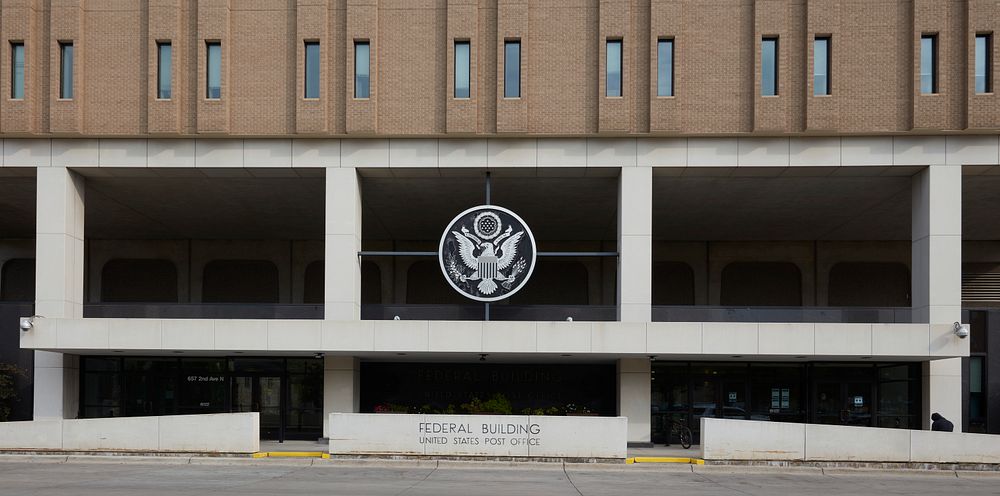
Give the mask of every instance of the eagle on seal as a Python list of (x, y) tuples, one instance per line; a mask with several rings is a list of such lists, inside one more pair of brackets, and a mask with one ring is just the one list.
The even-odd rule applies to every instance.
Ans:
[(512, 235), (513, 228), (509, 225), (504, 233), (489, 241), (483, 241), (471, 233), (463, 226), (460, 232), (456, 231), (452, 232), (459, 244), (458, 251), (462, 262), (469, 268), (474, 270), (473, 274), (469, 276), (462, 275), (458, 278), (463, 282), (470, 281), (480, 281), (476, 288), (484, 295), (491, 295), (497, 290), (498, 286), (495, 280), (506, 281), (517, 274), (504, 275), (502, 272), (511, 266), (517, 254), (517, 248), (524, 234), (523, 230)]

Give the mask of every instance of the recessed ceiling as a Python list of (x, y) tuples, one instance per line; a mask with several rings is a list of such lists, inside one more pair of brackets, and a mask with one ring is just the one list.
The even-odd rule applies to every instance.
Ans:
[[(256, 177), (244, 172), (205, 174), (197, 172), (191, 173), (141, 174), (125, 177), (88, 177), (86, 195), (86, 237), (93, 239), (322, 239), (324, 233), (325, 183), (323, 177), (302, 177), (293, 173), (276, 173), (271, 177)], [(261, 175), (267, 171), (255, 171)]]
[(653, 230), (655, 239), (693, 241), (720, 240), (909, 240), (911, 220), (911, 177), (880, 176), (766, 177), (717, 177), (657, 176), (654, 181), (654, 205)]
[(963, 177), (962, 208), (962, 231), (964, 240), (1000, 240), (1000, 176), (992, 175), (967, 175)]
[(34, 169), (12, 169), (0, 169), (0, 239), (31, 239), (35, 238), (36, 214), (36, 181)]
[[(520, 215), (531, 228), (536, 239), (543, 241), (586, 240), (590, 241), (613, 240), (617, 239), (618, 177), (531, 177), (501, 176), (491, 178), (491, 203), (508, 208)], [(485, 174), (471, 176), (403, 177), (362, 177), (363, 235), (364, 240), (395, 240), (437, 242), (445, 226), (461, 211), (485, 203)]]

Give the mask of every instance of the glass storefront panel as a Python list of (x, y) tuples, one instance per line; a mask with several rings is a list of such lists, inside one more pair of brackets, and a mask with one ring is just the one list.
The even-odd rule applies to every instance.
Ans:
[(803, 422), (805, 418), (804, 400), (803, 396), (804, 366), (796, 364), (779, 364), (775, 365), (751, 364), (751, 404), (750, 419), (789, 422)]
[(458, 413), (486, 413), (552, 415), (615, 415), (617, 407), (615, 366), (611, 364), (575, 364), (569, 365), (541, 364), (459, 363), (408, 363), (361, 362), (361, 412)]
[(322, 436), (323, 374), (323, 360), (311, 358), (235, 358), (81, 357), (81, 413), (84, 418), (96, 418), (114, 416), (140, 416), (234, 412), (261, 412), (261, 437), (314, 439)]
[(794, 363), (759, 363), (655, 362), (653, 366), (651, 401), (652, 439), (654, 443), (665, 443), (671, 420), (683, 421), (694, 433), (698, 442), (701, 417), (843, 425), (920, 428), (920, 364)]

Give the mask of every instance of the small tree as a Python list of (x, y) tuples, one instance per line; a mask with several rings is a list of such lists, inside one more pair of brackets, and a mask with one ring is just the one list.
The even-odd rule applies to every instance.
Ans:
[(16, 385), (17, 379), (26, 377), (25, 372), (13, 364), (5, 363), (0, 363), (0, 422), (7, 421), (14, 406), (18, 400)]

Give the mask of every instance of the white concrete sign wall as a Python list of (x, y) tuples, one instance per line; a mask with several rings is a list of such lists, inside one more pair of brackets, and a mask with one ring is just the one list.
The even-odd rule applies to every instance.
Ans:
[(18, 422), (0, 422), (0, 450), (61, 450), (84, 451), (142, 451), (251, 453), (259, 451), (259, 413), (230, 413), (221, 414), (102, 418), (96, 419), (43, 420)]
[(346, 455), (420, 455), (595, 458), (625, 459), (626, 455), (627, 435), (627, 417), (613, 417), (486, 415), (359, 414), (347, 413), (331, 413), (329, 419), (330, 453)]
[(917, 430), (787, 423), (701, 418), (702, 457), (707, 460), (773, 460), (940, 463), (1000, 463), (1000, 435), (936, 432)]

